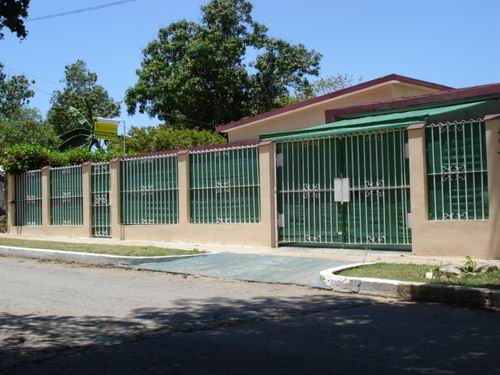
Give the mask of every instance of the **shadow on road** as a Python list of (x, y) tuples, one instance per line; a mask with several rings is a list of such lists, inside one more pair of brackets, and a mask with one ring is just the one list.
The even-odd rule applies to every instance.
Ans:
[(70, 373), (74, 374), (103, 373), (197, 373), (203, 371), (207, 373), (404, 373), (494, 373), (499, 371), (500, 359), (500, 315), (496, 313), (425, 304), (376, 303), (373, 299), (320, 295), (314, 296), (287, 298), (261, 298), (246, 300), (219, 298), (204, 300), (180, 299), (171, 309), (142, 308), (123, 318), (100, 316), (57, 316), (0, 314), (0, 371), (7, 373)]

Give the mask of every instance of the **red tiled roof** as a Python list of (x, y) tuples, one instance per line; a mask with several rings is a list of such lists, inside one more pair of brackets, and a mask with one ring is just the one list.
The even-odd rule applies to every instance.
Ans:
[(395, 80), (410, 84), (422, 86), (439, 90), (453, 90), (453, 88), (439, 84), (429, 82), (395, 74), (391, 74), (386, 76), (368, 81), (343, 89), (338, 90), (330, 93), (295, 103), (279, 108), (254, 116), (249, 117), (223, 125), (217, 127), (217, 132), (225, 132), (231, 129), (257, 121), (284, 113), (328, 100), (377, 85)]
[(500, 94), (500, 82), (493, 84), (489, 84), (456, 89), (451, 89), (439, 92), (410, 97), (382, 101), (361, 105), (357, 105), (329, 110), (325, 111), (326, 122), (329, 123), (333, 122), (335, 118), (378, 111), (389, 111), (393, 108), (409, 107), (430, 104), (437, 102), (445, 102), (450, 101), (465, 100), (469, 98), (485, 97)]

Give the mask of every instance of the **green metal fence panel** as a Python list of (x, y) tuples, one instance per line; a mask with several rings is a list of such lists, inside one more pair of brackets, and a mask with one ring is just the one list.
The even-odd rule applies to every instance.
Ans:
[(191, 223), (255, 223), (260, 221), (260, 192), (259, 169), (259, 154), (257, 146), (242, 146), (233, 148), (190, 152), (190, 187)]
[(97, 237), (102, 237), (107, 238), (111, 237), (111, 217), (110, 186), (110, 163), (98, 163), (91, 166), (91, 191), (92, 213), (92, 236)]
[(16, 216), (15, 218), (16, 226), (36, 226), (42, 224), (42, 208), (41, 185), (41, 170), (34, 170), (15, 176), (15, 210)]
[(328, 138), (280, 142), (276, 144), (278, 235), (280, 243), (312, 243), (338, 245), (396, 245), (407, 246), (411, 244), (409, 179), (409, 161), (407, 157), (407, 134), (405, 130), (393, 130), (384, 132), (376, 132)]
[(82, 170), (82, 166), (69, 166), (71, 167), (53, 168), (50, 171), (50, 197), (51, 203), (50, 207), (51, 215), (51, 225), (61, 225), (66, 226), (83, 225), (83, 193)]
[(482, 119), (429, 124), (426, 128), (426, 142), (428, 185), (429, 220), (483, 220), (488, 219), (489, 213), (487, 163), (485, 125)]
[(386, 132), (362, 134), (344, 138), (344, 150), (345, 176), (350, 180), (350, 200), (346, 205), (346, 243), (353, 244), (406, 245), (411, 244), (411, 232), (409, 220), (410, 207), (409, 162), (407, 146), (408, 142), (406, 129)]
[(178, 178), (177, 155), (168, 156), (130, 159), (121, 162), (121, 204), (122, 202), (121, 218), (122, 224), (173, 224), (178, 223)]

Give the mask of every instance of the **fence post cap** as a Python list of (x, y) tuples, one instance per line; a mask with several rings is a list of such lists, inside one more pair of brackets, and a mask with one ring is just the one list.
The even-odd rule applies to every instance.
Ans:
[(116, 163), (120, 161), (122, 159), (118, 157), (119, 158), (114, 158), (110, 160), (110, 163)]
[(42, 170), (46, 170), (50, 169), (50, 166), (46, 166), (48, 165), (44, 166), (40, 169)]
[(189, 152), (189, 150), (187, 149), (181, 149), (177, 151), (177, 155), (181, 155), (188, 154)]
[(91, 162), (89, 161), (85, 161), (81, 163), (82, 168), (84, 166), (92, 165), (91, 164)]
[(498, 113), (494, 114), (489, 114), (484, 117), (484, 121), (490, 121), (498, 119), (500, 119), (500, 114)]
[(273, 143), (272, 141), (262, 141), (257, 145), (261, 146), (265, 146), (269, 145)]

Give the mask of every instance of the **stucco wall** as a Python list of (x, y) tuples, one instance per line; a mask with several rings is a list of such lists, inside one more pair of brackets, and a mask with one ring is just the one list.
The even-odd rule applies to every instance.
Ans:
[[(259, 161), (260, 169), (259, 174), (261, 207), (260, 208), (261, 217), (259, 223), (239, 224), (190, 224), (189, 154), (185, 151), (178, 153), (179, 224), (169, 225), (120, 225), (120, 164), (118, 159), (112, 161), (110, 171), (110, 188), (112, 235), (113, 239), (130, 240), (150, 240), (199, 243), (227, 244), (270, 247), (275, 246), (274, 229), (274, 213), (273, 148), (272, 143), (264, 142), (259, 145)], [(84, 164), (83, 169), (83, 225), (75, 226), (56, 226), (50, 225), (49, 168), (42, 169), (42, 225), (17, 227), (15, 223), (15, 205), (11, 203), (9, 207), (9, 218), (8, 229), (9, 233), (36, 236), (91, 237), (91, 216), (90, 185), (91, 179), (90, 164)], [(9, 175), (9, 203), (14, 201), (14, 195), (15, 187), (14, 176)]]
[(387, 83), (376, 86), (329, 100), (310, 107), (305, 107), (295, 111), (289, 112), (257, 122), (245, 125), (231, 130), (227, 133), (229, 142), (248, 140), (258, 140), (260, 135), (275, 132), (291, 131), (305, 128), (325, 123), (325, 111), (331, 109), (339, 108), (397, 98), (424, 94), (436, 91), (436, 90), (420, 86), (397, 82), (387, 82)]
[(410, 183), (412, 215), (412, 235), (413, 239), (412, 250), (415, 255), (471, 256), (475, 257), (500, 259), (500, 180), (498, 171), (500, 167), (499, 140), (500, 120), (486, 121), (486, 138), (488, 153), (489, 199), (490, 205), (489, 210), (490, 216), (488, 220), (472, 221), (432, 221), (428, 219), (428, 205), (427, 178), (425, 154), (425, 128), (409, 130), (410, 172)]

